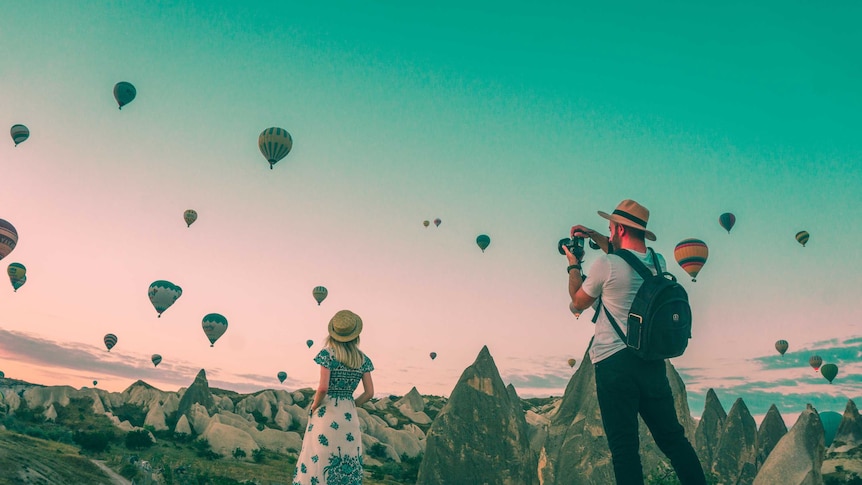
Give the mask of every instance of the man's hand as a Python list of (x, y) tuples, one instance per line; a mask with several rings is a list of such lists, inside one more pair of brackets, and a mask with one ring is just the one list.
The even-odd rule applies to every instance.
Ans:
[(577, 237), (589, 238), (598, 245), (600, 249), (606, 253), (608, 253), (609, 243), (609, 238), (596, 231), (581, 225), (572, 226), (570, 233), (572, 238)]

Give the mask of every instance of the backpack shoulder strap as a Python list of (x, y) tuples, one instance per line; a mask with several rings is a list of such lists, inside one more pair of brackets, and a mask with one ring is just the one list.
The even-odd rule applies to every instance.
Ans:
[[(596, 310), (592, 319), (592, 323), (596, 324), (599, 313), (599, 308), (603, 309), (606, 316), (614, 329), (624, 344), (627, 342), (626, 336), (623, 333), (621, 329), (607, 308), (603, 304), (600, 296), (598, 300), (598, 304)], [(590, 347), (592, 344), (592, 340), (591, 338)]]
[[(641, 260), (627, 250), (623, 249), (619, 249), (613, 254), (617, 255), (623, 259), (645, 280), (655, 275), (643, 264)], [(656, 267), (657, 274), (661, 274), (661, 270), (658, 264), (657, 258), (651, 248), (649, 250), (652, 254), (654, 264)]]

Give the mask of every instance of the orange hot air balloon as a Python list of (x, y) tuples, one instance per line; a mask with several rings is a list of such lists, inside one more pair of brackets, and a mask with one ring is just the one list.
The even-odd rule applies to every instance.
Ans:
[(674, 256), (679, 265), (692, 277), (692, 281), (696, 283), (696, 276), (706, 262), (708, 257), (708, 248), (705, 242), (699, 239), (689, 238), (681, 241), (677, 244), (674, 250)]
[(788, 348), (788, 342), (785, 340), (780, 340), (776, 341), (775, 346), (776, 350), (782, 355), (784, 355)]
[(822, 363), (822, 359), (819, 355), (814, 355), (809, 358), (809, 363), (812, 368), (816, 371), (818, 370)]

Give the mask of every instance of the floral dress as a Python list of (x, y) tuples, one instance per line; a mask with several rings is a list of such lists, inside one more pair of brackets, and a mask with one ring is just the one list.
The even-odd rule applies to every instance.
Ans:
[(374, 368), (370, 359), (363, 354), (363, 364), (357, 369), (352, 369), (335, 360), (332, 349), (323, 348), (313, 361), (331, 370), (327, 393), (320, 406), (309, 418), (292, 485), (362, 485), (362, 449), (359, 419), (353, 397), (355, 391), (364, 373), (371, 372)]

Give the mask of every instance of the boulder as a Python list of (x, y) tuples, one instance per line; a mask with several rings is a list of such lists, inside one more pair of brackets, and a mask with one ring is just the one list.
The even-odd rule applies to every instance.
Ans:
[(174, 433), (178, 434), (182, 434), (191, 435), (192, 433), (192, 429), (186, 415), (182, 415), (179, 419), (175, 427)]
[(44, 413), (44, 417), (46, 421), (52, 421), (52, 422), (56, 421), (57, 415), (57, 413), (55, 409), (53, 404), (52, 403)]
[(862, 419), (858, 410), (853, 400), (848, 400), (843, 414), (842, 419), (832, 443), (829, 449), (830, 452), (835, 453), (848, 452), (858, 448), (862, 447)]
[(756, 457), (757, 453), (756, 440), (757, 433), (756, 424), (742, 398), (738, 398), (734, 403), (725, 420), (725, 424), (720, 436), (719, 442), (715, 452), (712, 468), (713, 473), (724, 483), (731, 483), (739, 485), (750, 485), (753, 481), (756, 474)]
[(695, 432), (695, 440), (693, 444), (706, 474), (712, 471), (712, 465), (717, 457), (716, 452), (727, 415), (716, 394), (711, 387), (707, 392), (704, 409)]
[(809, 404), (789, 432), (782, 437), (768, 456), (753, 482), (756, 485), (823, 485), (822, 468), (825, 451), (823, 426), (815, 409)]
[[(609, 448), (603, 426), (595, 388), (595, 372), (587, 351), (585, 352), (582, 363), (571, 378), (559, 403), (548, 407), (557, 411), (551, 415), (547, 440), (539, 455), (539, 472), (542, 484), (586, 485), (611, 483), (615, 481)], [(660, 452), (643, 421), (639, 417), (640, 451), (642, 466), (645, 474), (668, 466), (666, 457)], [(694, 427), (683, 391), (685, 385), (671, 363), (666, 361), (666, 374), (673, 394), (677, 419), (687, 431)]]
[[(183, 394), (178, 405), (178, 411), (180, 415), (187, 415), (195, 404), (201, 406), (206, 410), (209, 415), (213, 414), (216, 410), (215, 402), (209, 388), (205, 370), (201, 369), (197, 375), (193, 383)], [(192, 424), (194, 427), (194, 421), (192, 418)]]
[(196, 434), (202, 434), (206, 429), (209, 426), (210, 416), (207, 410), (203, 405), (194, 403), (187, 412), (180, 415), (188, 417), (189, 423)]
[(426, 449), (419, 471), (417, 485), (425, 485), (445, 483), (459, 483), (507, 485), (531, 485), (539, 482), (536, 473), (536, 458), (530, 447), (526, 423), (520, 400), (513, 402), (510, 392), (506, 388), (487, 347), (483, 347), (473, 364), (464, 371), (452, 392), (448, 402), (431, 425), (425, 441)]
[(231, 456), (235, 449), (240, 448), (250, 457), (253, 451), (260, 448), (256, 442), (247, 432), (235, 427), (221, 423), (213, 420), (201, 435), (199, 439), (206, 439), (209, 443), (213, 451), (223, 456)]
[(757, 446), (756, 467), (759, 470), (780, 439), (787, 433), (786, 425), (775, 404), (771, 405), (758, 430), (757, 439)]

